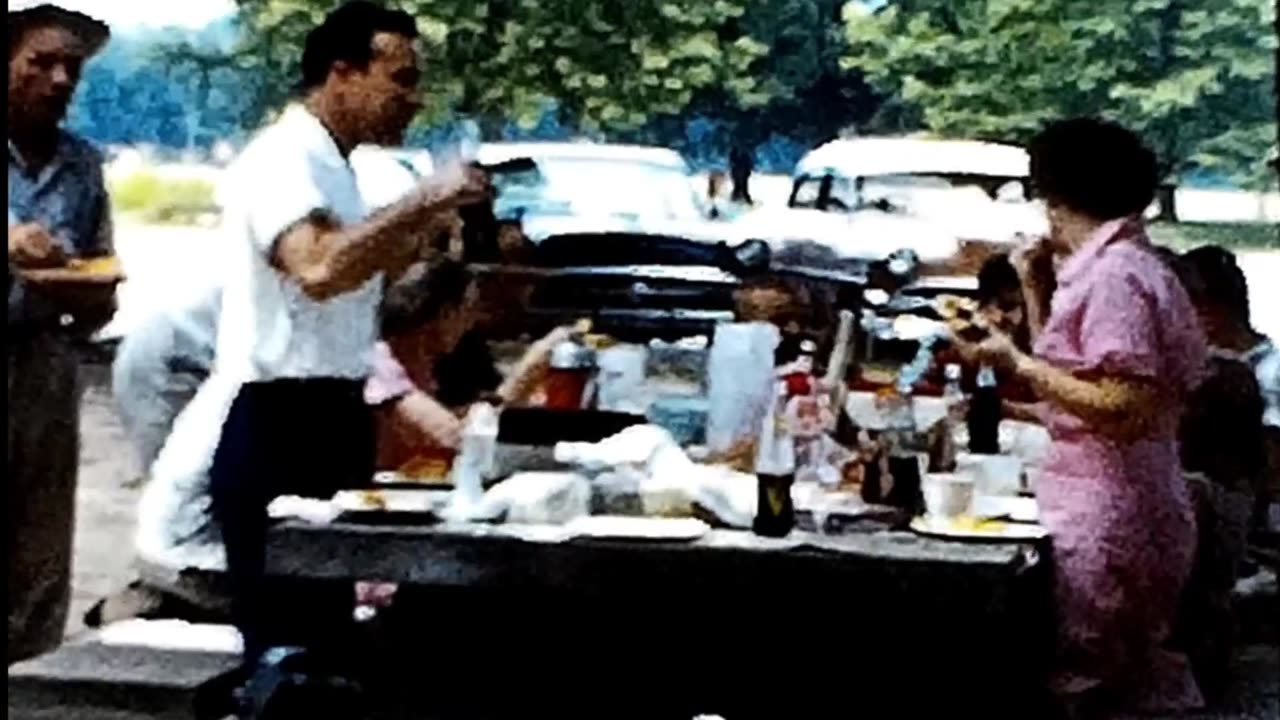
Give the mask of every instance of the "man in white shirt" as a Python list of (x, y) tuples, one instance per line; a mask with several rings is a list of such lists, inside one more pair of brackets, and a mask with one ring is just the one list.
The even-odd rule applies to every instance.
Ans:
[[(218, 437), (224, 409), (206, 400), (188, 415), (178, 436), (171, 436), (176, 420), (191, 404), (212, 371), (221, 301), (220, 287), (195, 292), (168, 306), (152, 308), (121, 341), (113, 367), (112, 390), (125, 430), (138, 453), (147, 481), (139, 507), (135, 547), (141, 578), (96, 604), (84, 620), (91, 627), (141, 615), (224, 611), (225, 601), (219, 587), (226, 568), (219, 530), (212, 525), (208, 510), (209, 447), (199, 438)], [(422, 176), (418, 166), (401, 163), (390, 151), (363, 145), (351, 153), (350, 160), (363, 201), (369, 209), (387, 208), (413, 190)], [(432, 238), (451, 231), (456, 215), (442, 216), (440, 224), (424, 228)], [(371, 382), (390, 371), (377, 369), (383, 362), (375, 352)], [(204, 452), (193, 449), (192, 442), (203, 444)], [(156, 462), (164, 447), (164, 461)], [(216, 387), (203, 392), (220, 392)]]
[(328, 498), (338, 489), (368, 485), (374, 466), (374, 420), (362, 397), (384, 284), (422, 254), (419, 229), (455, 207), (487, 199), (492, 189), (480, 171), (460, 170), (428, 183), (368, 220), (347, 156), (360, 143), (396, 145), (419, 106), (415, 22), (410, 15), (365, 2), (351, 2), (335, 10), (308, 35), (302, 61), (304, 99), (252, 140), (228, 172), (224, 223), (232, 262), (224, 284), (212, 383), (236, 385), (210, 465), (211, 507), (225, 545), (234, 619), (244, 639), (246, 661), (252, 669), (266, 648), (289, 630), (267, 622), (269, 593), (263, 575), (267, 503), (285, 494)]

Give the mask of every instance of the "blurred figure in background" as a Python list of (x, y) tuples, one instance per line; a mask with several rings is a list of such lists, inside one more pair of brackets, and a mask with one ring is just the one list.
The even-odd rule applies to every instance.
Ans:
[(1259, 514), (1268, 505), (1280, 498), (1280, 350), (1272, 339), (1257, 331), (1252, 324), (1247, 281), (1232, 252), (1218, 246), (1203, 246), (1184, 253), (1182, 261), (1199, 286), (1197, 308), (1214, 356), (1238, 360), (1248, 365), (1255, 375), (1263, 406), (1263, 440), (1266, 457), (1264, 477), (1270, 480), (1259, 487)]
[[(1202, 381), (1187, 398), (1180, 431), (1181, 458), (1195, 503), (1198, 535), (1196, 562), (1185, 591), (1175, 639), (1188, 653), (1202, 689), (1210, 699), (1220, 695), (1228, 678), (1233, 642), (1232, 591), (1240, 575), (1247, 548), (1249, 525), (1257, 497), (1265, 482), (1266, 462), (1263, 434), (1263, 399), (1255, 373), (1242, 355), (1221, 348), (1221, 343), (1251, 342), (1242, 331), (1247, 327), (1247, 303), (1244, 308), (1245, 325), (1222, 322), (1223, 314), (1240, 318), (1239, 296), (1232, 288), (1239, 288), (1244, 280), (1224, 282), (1232, 274), (1223, 272), (1225, 252), (1213, 247), (1211, 254), (1194, 251), (1183, 257), (1161, 253), (1177, 272), (1196, 309), (1211, 345)], [(1223, 305), (1234, 308), (1224, 314)]]

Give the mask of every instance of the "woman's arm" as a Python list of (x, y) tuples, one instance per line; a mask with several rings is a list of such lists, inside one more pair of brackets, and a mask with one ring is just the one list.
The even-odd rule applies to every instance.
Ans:
[(1006, 400), (1002, 402), (1003, 408), (1003, 415), (1007, 419), (1036, 424), (1042, 424), (1042, 403), (1030, 403)]
[(562, 327), (554, 330), (545, 337), (532, 344), (511, 370), (507, 377), (497, 390), (497, 394), (505, 406), (516, 405), (527, 401), (544, 377), (549, 366), (551, 353), (555, 346), (570, 338), (573, 328)]
[(1123, 440), (1140, 439), (1147, 433), (1167, 402), (1151, 383), (1142, 380), (1105, 376), (1094, 379), (1085, 379), (1015, 349), (1011, 356), (1014, 370), (1018, 375), (1031, 384), (1039, 397), (1064, 411), (1081, 419), (1102, 432)]
[(459, 446), (462, 429), (462, 421), (452, 412), (429, 395), (418, 390), (414, 390), (400, 397), (391, 408), (399, 425), (408, 428), (433, 445), (445, 448), (455, 449)]

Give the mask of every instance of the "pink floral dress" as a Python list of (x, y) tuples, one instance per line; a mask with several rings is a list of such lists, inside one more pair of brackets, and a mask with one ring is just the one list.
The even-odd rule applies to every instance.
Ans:
[(1061, 267), (1048, 323), (1034, 346), (1037, 357), (1080, 376), (1142, 379), (1157, 385), (1162, 398), (1157, 425), (1138, 441), (1120, 441), (1102, 434), (1067, 412), (1047, 405), (1044, 420), (1053, 440), (1037, 491), (1042, 521), (1052, 536), (1060, 643), (1054, 689), (1067, 696), (1100, 686), (1119, 693), (1131, 710), (1168, 711), (1198, 707), (1204, 704), (1184, 658), (1163, 649), (1194, 555), (1196, 532), (1189, 492), (1180, 472), (1177, 432), (1182, 400), (1197, 381), (1208, 351), (1194, 310), (1182, 286), (1154, 254), (1139, 220), (1108, 222)]

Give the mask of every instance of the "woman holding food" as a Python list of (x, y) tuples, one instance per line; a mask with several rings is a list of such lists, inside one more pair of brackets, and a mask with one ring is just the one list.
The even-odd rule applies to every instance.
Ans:
[(555, 345), (571, 336), (570, 328), (558, 328), (531, 346), (504, 379), (498, 371), (483, 339), (471, 331), (477, 301), (475, 280), (464, 265), (451, 259), (413, 266), (402, 279), (388, 289), (382, 308), (383, 341), (375, 347), (374, 373), (365, 385), (365, 401), (377, 409), (377, 467), (381, 470), (404, 469), (435, 450), (449, 454), (458, 444), (463, 424), (458, 411), (487, 395), (506, 405), (524, 403), (537, 390)]
[(969, 357), (1009, 369), (1031, 385), (1044, 403), (1044, 419), (1053, 442), (1036, 492), (1042, 521), (1052, 538), (1060, 637), (1052, 688), (1073, 712), (1085, 715), (1115, 709), (1174, 711), (1202, 706), (1202, 697), (1184, 658), (1164, 649), (1181, 591), (1191, 569), (1196, 539), (1192, 505), (1180, 472), (1177, 433), (1184, 398), (1196, 384), (1208, 350), (1184, 287), (1152, 249), (1140, 217), (1153, 197), (1158, 178), (1156, 158), (1133, 133), (1115, 125), (1089, 118), (1051, 124), (1030, 146), (1032, 179), (1047, 202), (1051, 233), (1032, 253), (1056, 255), (1055, 262), (1030, 262), (1023, 267), (1057, 267), (1056, 278), (1042, 272), (1024, 279), (1032, 292), (1056, 282), (1050, 311), (1031, 355), (1020, 351), (1009, 337), (995, 328), (981, 343), (963, 345)]

